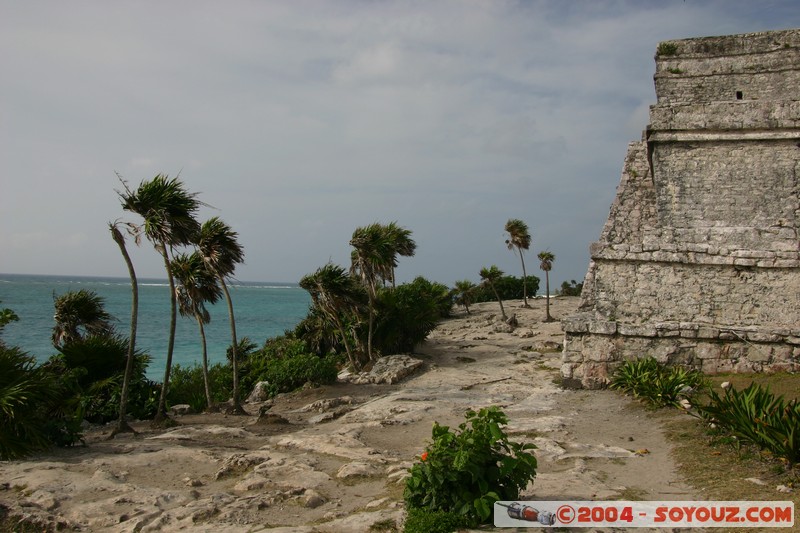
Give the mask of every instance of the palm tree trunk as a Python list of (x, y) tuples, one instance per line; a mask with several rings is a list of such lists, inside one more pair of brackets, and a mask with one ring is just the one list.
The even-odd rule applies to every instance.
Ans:
[(518, 248), (519, 253), (521, 261), (523, 274), (523, 284), (524, 308), (530, 308), (527, 298), (527, 280), (526, 269), (523, 256), (522, 249)]
[(339, 329), (342, 339), (344, 345), (349, 359), (352, 366), (355, 371), (360, 371), (360, 366), (354, 356), (351, 348), (347, 339), (347, 334), (344, 327), (339, 318), (337, 313), (334, 311), (329, 314), (333, 317)]
[(177, 301), (175, 293), (175, 285), (170, 266), (169, 256), (167, 250), (167, 244), (162, 242), (162, 254), (169, 284), (171, 313), (169, 334), (164, 377), (162, 384), (156, 415), (152, 423), (153, 427), (162, 427), (173, 422), (168, 416), (166, 412), (166, 398), (170, 379), (177, 320)]
[(138, 322), (138, 284), (134, 266), (126, 248), (123, 235), (114, 225), (110, 225), (112, 237), (119, 247), (127, 266), (131, 282), (132, 299), (130, 332), (127, 358), (120, 400), (120, 407), (117, 425), (110, 434), (109, 439), (113, 438), (117, 433), (130, 432), (136, 434), (136, 431), (126, 422), (127, 407), (129, 392), (130, 381), (132, 376), (133, 366), (135, 355), (135, 344)]
[(546, 279), (546, 322), (551, 322), (554, 320), (550, 314), (549, 281), (549, 271), (545, 271)]
[(212, 401), (209, 383), (207, 348), (207, 342), (202, 317), (196, 313), (195, 317), (198, 323), (201, 338), (202, 354), (202, 368), (205, 394), (207, 405), (207, 409), (211, 409), (212, 405)]
[(506, 320), (507, 318), (502, 301), (494, 285), (495, 284), (491, 284), (492, 289), (499, 303), (503, 320)]
[(232, 414), (247, 414), (241, 406), (240, 397), (238, 358), (238, 344), (234, 311), (231, 297), (223, 276), (219, 276), (219, 281), (225, 295), (227, 304), (230, 324), (232, 345), (232, 369), (233, 379), (232, 402), (233, 403), (232, 410)]

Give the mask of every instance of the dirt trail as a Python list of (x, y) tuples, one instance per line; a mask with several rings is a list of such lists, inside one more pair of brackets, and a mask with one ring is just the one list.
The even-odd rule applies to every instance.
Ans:
[[(497, 331), (498, 305), (485, 303), (442, 323), (412, 357), (424, 361), (421, 368), (398, 384), (360, 385), (345, 383), (278, 396), (269, 410), (270, 417), (257, 417), (261, 404), (247, 405), (252, 417), (207, 414), (180, 416), (180, 426), (167, 431), (151, 431), (145, 422), (136, 424), (140, 436), (123, 435), (106, 442), (107, 428), (93, 429), (87, 436), (87, 447), (58, 450), (24, 461), (0, 463), (0, 502), (14, 513), (42, 523), (83, 531), (279, 531), (310, 532), (369, 531), (374, 524), (388, 526), (403, 521), (402, 477), (429, 441), (433, 422), (454, 426), (462, 422), (465, 410), (499, 404), (510, 418), (508, 430), (513, 439), (534, 442), (540, 469), (521, 500), (647, 499), (692, 500), (697, 495), (678, 478), (661, 426), (662, 417), (655, 417), (618, 394), (606, 391), (563, 391), (554, 382), (558, 374), (562, 334), (559, 323), (544, 323), (544, 301), (532, 300), (532, 310), (507, 302), (507, 313), (516, 315), (519, 326), (512, 332)], [(558, 318), (572, 313), (578, 298), (559, 298), (552, 301), (551, 313)]]

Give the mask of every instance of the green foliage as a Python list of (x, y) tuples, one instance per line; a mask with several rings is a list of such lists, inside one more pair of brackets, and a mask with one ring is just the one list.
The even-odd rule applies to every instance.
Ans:
[[(202, 367), (196, 363), (182, 368), (178, 363), (173, 367), (167, 399), (169, 405), (189, 404), (195, 412), (203, 412), (207, 408)], [(230, 364), (217, 363), (209, 366), (208, 372), (209, 376), (209, 386), (212, 396), (212, 403), (224, 402), (231, 398), (232, 390), (231, 368)]]
[(319, 385), (334, 383), (338, 374), (337, 359), (332, 356), (322, 357), (310, 353), (306, 345), (302, 340), (288, 334), (268, 340), (262, 349), (252, 353), (243, 361), (241, 379), (243, 389), (249, 392), (259, 381), (269, 381), (268, 389), (271, 395), (294, 390), (309, 382)]
[(463, 515), (452, 512), (439, 510), (435, 511), (427, 509), (415, 508), (409, 508), (404, 527), (404, 533), (451, 533), (458, 530), (469, 528), (473, 523)]
[(0, 460), (16, 459), (48, 447), (50, 443), (46, 429), (48, 419), (46, 407), (55, 401), (56, 384), (52, 377), (35, 364), (35, 359), (15, 347), (7, 347), (0, 341)]
[(377, 316), (373, 340), (374, 348), (383, 354), (407, 353), (413, 351), (416, 345), (423, 341), (443, 317), (449, 316), (452, 308), (452, 299), (448, 287), (440, 283), (429, 281), (422, 277), (418, 277), (410, 283), (403, 284), (393, 289), (387, 288), (379, 291), (376, 304)]
[(796, 400), (786, 401), (782, 395), (777, 397), (767, 388), (754, 383), (739, 392), (733, 387), (726, 388), (723, 396), (709, 388), (707, 403), (698, 401), (692, 402), (700, 417), (707, 421), (715, 424), (724, 431), (728, 432), (742, 441), (750, 442), (793, 464), (800, 462), (800, 405)]
[[(502, 276), (493, 282), (501, 300), (505, 300), (522, 299), (524, 295), (523, 280), (521, 277), (509, 276)], [(491, 301), (495, 301), (496, 298), (490, 286), (482, 284), (476, 287), (472, 294), (473, 298), (472, 302), (477, 303)], [(540, 279), (535, 276), (526, 276), (528, 297), (535, 296), (539, 288)]]
[(19, 318), (13, 310), (6, 308), (2, 308), (0, 311), (0, 332), (1, 334), (5, 326), (12, 322), (15, 322), (19, 320)]
[(668, 367), (657, 362), (655, 358), (649, 357), (641, 359), (626, 361), (615, 373), (610, 384), (610, 388), (622, 391), (631, 394), (635, 397), (640, 398), (657, 407), (663, 407), (667, 406), (680, 407), (681, 400), (688, 397), (691, 392), (705, 384), (705, 378), (701, 372), (694, 370), (687, 370), (678, 366)]
[(562, 296), (580, 296), (583, 288), (583, 282), (579, 283), (574, 280), (569, 281), (571, 282), (564, 281), (561, 286), (558, 294)]
[(535, 456), (528, 451), (536, 447), (532, 444), (523, 444), (510, 441), (501, 426), (507, 424), (508, 418), (498, 407), (493, 406), (476, 411), (469, 410), (466, 414), (466, 421), (455, 431), (435, 423), (432, 431), (433, 441), (422, 456), (423, 460), (412, 467), (406, 482), (404, 497), (409, 509), (420, 509), (453, 513), (463, 517), (472, 524), (485, 523), (491, 517), (494, 501), (518, 499), (520, 491), (535, 477), (537, 464)]
[(667, 42), (660, 42), (657, 48), (657, 56), (673, 56), (677, 54), (678, 48), (677, 43)]
[[(94, 423), (105, 423), (118, 418), (123, 378), (127, 358), (128, 342), (126, 338), (114, 335), (103, 336), (92, 336), (70, 342), (59, 349), (60, 354), (53, 357), (43, 366), (62, 383), (64, 395), (58, 417), (66, 421), (76, 418), (80, 421), (84, 419)], [(134, 364), (130, 382), (127, 414), (138, 419), (150, 418), (155, 415), (154, 393), (158, 388), (158, 384), (147, 379), (145, 374), (150, 358), (145, 354), (138, 352), (134, 354)]]

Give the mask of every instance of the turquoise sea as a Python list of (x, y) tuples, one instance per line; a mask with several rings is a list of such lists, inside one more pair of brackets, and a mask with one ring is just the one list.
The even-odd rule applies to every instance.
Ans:
[[(118, 332), (126, 336), (129, 332), (131, 307), (131, 289), (129, 278), (42, 276), (10, 274), (0, 274), (0, 308), (10, 308), (21, 319), (6, 326), (1, 336), (7, 345), (18, 346), (42, 362), (56, 352), (51, 342), (54, 309), (53, 298), (72, 290), (89, 289), (105, 299), (105, 309), (116, 318)], [(234, 281), (229, 285), (236, 319), (238, 339), (246, 336), (260, 346), (266, 339), (281, 335), (286, 329), (291, 329), (306, 316), (310, 303), (310, 295), (296, 284)], [(169, 288), (166, 280), (139, 279), (139, 307), (137, 347), (152, 357), (147, 373), (149, 378), (160, 382), (163, 377), (169, 326)], [(201, 362), (201, 348), (198, 326), (194, 319), (178, 315), (173, 362), (185, 366)], [(226, 304), (224, 300), (208, 308), (213, 319), (206, 327), (209, 358), (211, 363), (225, 361), (225, 352), (230, 343), (230, 331)]]

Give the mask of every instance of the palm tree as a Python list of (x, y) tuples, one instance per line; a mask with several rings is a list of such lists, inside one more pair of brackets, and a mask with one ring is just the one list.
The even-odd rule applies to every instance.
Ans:
[(502, 301), (494, 284), (503, 276), (504, 272), (494, 265), (488, 268), (484, 267), (480, 270), (480, 276), (484, 283), (488, 284), (493, 291), (499, 303), (503, 320), (506, 320), (507, 318)]
[(396, 285), (395, 280), (395, 270), (397, 266), (397, 255), (407, 257), (411, 257), (415, 254), (416, 246), (415, 242), (411, 237), (411, 231), (402, 227), (398, 226), (396, 222), (392, 222), (383, 227), (393, 249), (393, 255), (391, 263), (391, 269), (390, 276), (393, 289)]
[(244, 250), (238, 242), (238, 234), (217, 217), (212, 217), (201, 226), (197, 246), (207, 269), (215, 275), (224, 294), (227, 304), (231, 333), (233, 388), (232, 392), (233, 414), (247, 414), (240, 405), (239, 374), (239, 359), (238, 352), (239, 344), (237, 340), (234, 310), (231, 296), (227, 286), (226, 279), (232, 277), (237, 265), (244, 262)]
[(53, 346), (59, 349), (72, 342), (81, 340), (87, 336), (101, 336), (110, 334), (113, 330), (112, 322), (113, 317), (105, 311), (103, 298), (99, 296), (93, 291), (82, 289), (77, 291), (70, 291), (60, 296), (54, 296), (54, 302), (55, 312), (54, 316), (55, 324), (52, 335)]
[(170, 294), (170, 324), (164, 376), (156, 414), (153, 422), (153, 426), (161, 426), (167, 423), (166, 399), (172, 363), (177, 319), (177, 304), (174, 279), (170, 265), (170, 255), (176, 246), (188, 245), (195, 241), (200, 225), (194, 217), (200, 206), (205, 204), (196, 199), (196, 194), (188, 192), (178, 179), (159, 174), (149, 181), (142, 181), (137, 190), (132, 191), (123, 179), (124, 192), (118, 192), (124, 210), (135, 213), (144, 218), (141, 230), (162, 257), (169, 284)]
[(372, 341), (376, 309), (377, 287), (379, 282), (389, 278), (396, 255), (395, 243), (383, 225), (376, 223), (355, 229), (349, 244), (354, 248), (351, 254), (351, 273), (359, 277), (366, 288), (369, 302), (367, 353), (368, 359), (373, 360)]
[(527, 278), (523, 250), (528, 250), (531, 244), (531, 237), (526, 223), (518, 219), (509, 219), (505, 226), (505, 231), (509, 234), (509, 238), (505, 241), (510, 251), (516, 248), (519, 254), (522, 266), (523, 276), (523, 285), (524, 307), (530, 307), (527, 300)]
[(548, 322), (554, 321), (550, 314), (549, 277), (549, 273), (552, 268), (552, 264), (555, 259), (555, 255), (548, 251), (543, 251), (538, 254), (538, 258), (540, 261), (540, 268), (546, 273), (546, 317), (545, 321)]
[(123, 384), (120, 399), (120, 405), (119, 416), (116, 427), (111, 432), (109, 439), (113, 438), (117, 433), (128, 432), (136, 434), (135, 430), (128, 424), (126, 420), (130, 383), (134, 366), (135, 352), (135, 346), (138, 322), (138, 285), (136, 273), (131, 259), (127, 251), (123, 234), (119, 229), (118, 223), (108, 223), (113, 239), (119, 247), (127, 266), (131, 283), (132, 299), (130, 332), (126, 365), (123, 380)]
[(329, 320), (336, 326), (352, 366), (357, 372), (361, 367), (360, 362), (349, 342), (350, 336), (341, 316), (354, 315), (354, 311), (363, 305), (364, 298), (364, 290), (357, 280), (346, 272), (344, 268), (334, 264), (328, 263), (313, 273), (305, 276), (300, 281), (299, 285), (309, 293), (315, 307)]
[(476, 287), (474, 283), (468, 280), (460, 280), (455, 283), (454, 291), (456, 298), (456, 303), (464, 306), (467, 314), (470, 314), (469, 307), (473, 302), (473, 294)]
[(172, 273), (178, 283), (176, 290), (180, 314), (184, 316), (193, 316), (198, 324), (201, 339), (202, 353), (202, 368), (207, 406), (210, 410), (212, 404), (212, 400), (209, 382), (207, 345), (204, 324), (210, 323), (210, 315), (205, 306), (206, 303), (215, 304), (222, 296), (222, 291), (213, 272), (208, 269), (201, 255), (196, 251), (191, 254), (181, 254), (174, 257), (171, 263)]

